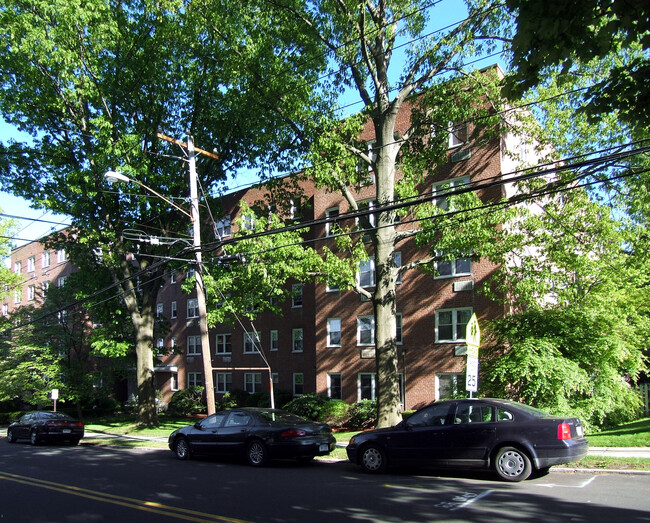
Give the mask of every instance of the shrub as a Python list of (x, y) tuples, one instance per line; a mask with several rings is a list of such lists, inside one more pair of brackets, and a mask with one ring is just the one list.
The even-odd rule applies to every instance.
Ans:
[(285, 405), (283, 409), (313, 421), (320, 421), (324, 419), (328, 411), (328, 406), (331, 400), (324, 396), (312, 393), (313, 394), (306, 394), (295, 398)]
[(349, 418), (348, 423), (350, 427), (361, 429), (373, 428), (376, 424), (377, 416), (377, 406), (375, 401), (369, 400), (363, 400), (364, 401), (351, 405), (349, 409)]
[(350, 416), (349, 412), (350, 408), (348, 404), (344, 403), (343, 401), (329, 400), (325, 413), (325, 417), (321, 420), (333, 427), (343, 427), (348, 425)]
[(191, 415), (206, 412), (206, 407), (203, 401), (203, 387), (190, 387), (176, 392), (175, 392), (170, 401), (168, 406), (167, 413), (173, 415)]

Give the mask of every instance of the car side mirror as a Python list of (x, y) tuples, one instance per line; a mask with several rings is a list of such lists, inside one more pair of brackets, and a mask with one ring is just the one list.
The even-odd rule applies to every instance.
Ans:
[(195, 428), (201, 430), (202, 430), (202, 426), (200, 422), (196, 422), (194, 425)]

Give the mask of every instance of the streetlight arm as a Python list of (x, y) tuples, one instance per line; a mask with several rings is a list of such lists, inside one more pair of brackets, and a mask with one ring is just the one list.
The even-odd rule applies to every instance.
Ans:
[(110, 183), (124, 182), (127, 183), (135, 183), (164, 201), (190, 218), (191, 221), (194, 222), (192, 215), (169, 199), (159, 193), (136, 179), (131, 179), (122, 173), (115, 171), (107, 171), (104, 176), (106, 180)]

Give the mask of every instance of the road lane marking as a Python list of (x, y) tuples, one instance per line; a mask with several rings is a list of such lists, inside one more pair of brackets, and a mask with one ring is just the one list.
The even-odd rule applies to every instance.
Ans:
[(78, 487), (4, 472), (0, 472), (0, 480), (5, 480), (55, 491), (134, 509), (159, 514), (189, 521), (201, 522), (249, 523), (244, 520), (215, 515), (193, 510), (181, 508), (150, 501), (146, 501)]
[(536, 483), (538, 484), (533, 483), (533, 485), (541, 487), (550, 488), (560, 487), (561, 488), (574, 488), (581, 489), (586, 487), (592, 482), (596, 479), (596, 476), (592, 476), (592, 477), (579, 484), (575, 485), (558, 484), (552, 483)]
[[(454, 497), (448, 501), (443, 501), (436, 504), (435, 507), (446, 509), (450, 511), (454, 511), (462, 509), (483, 498), (495, 491), (493, 490), (487, 490), (478, 494), (471, 492), (464, 492), (453, 495)], [(417, 487), (413, 487), (385, 484), (386, 487), (394, 489), (422, 493), (426, 493), (430, 494), (434, 492), (432, 489)]]

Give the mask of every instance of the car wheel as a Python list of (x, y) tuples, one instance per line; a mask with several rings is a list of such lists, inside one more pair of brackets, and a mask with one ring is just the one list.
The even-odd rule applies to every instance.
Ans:
[(385, 451), (377, 445), (372, 444), (362, 448), (360, 459), (360, 464), (366, 472), (373, 473), (382, 473), (386, 471), (388, 463)]
[(498, 476), (506, 481), (517, 482), (525, 480), (530, 476), (532, 469), (530, 460), (525, 452), (513, 447), (502, 447), (497, 453), (494, 462), (494, 468)]
[(250, 465), (258, 467), (262, 466), (266, 464), (268, 460), (268, 452), (266, 447), (262, 441), (258, 440), (252, 440), (247, 447), (246, 454), (247, 460)]
[(35, 432), (37, 431), (32, 430), (30, 434), (30, 443), (33, 445), (38, 445), (40, 441), (37, 433)]
[(189, 444), (188, 440), (184, 437), (178, 437), (174, 444), (174, 450), (176, 457), (180, 460), (186, 460), (191, 458), (191, 453)]
[(79, 444), (80, 440), (80, 438), (73, 438), (70, 440), (70, 444), (73, 446), (75, 446)]
[(8, 443), (15, 443), (16, 441), (16, 440), (13, 435), (13, 433), (11, 429), (8, 429), (7, 432), (7, 439)]

